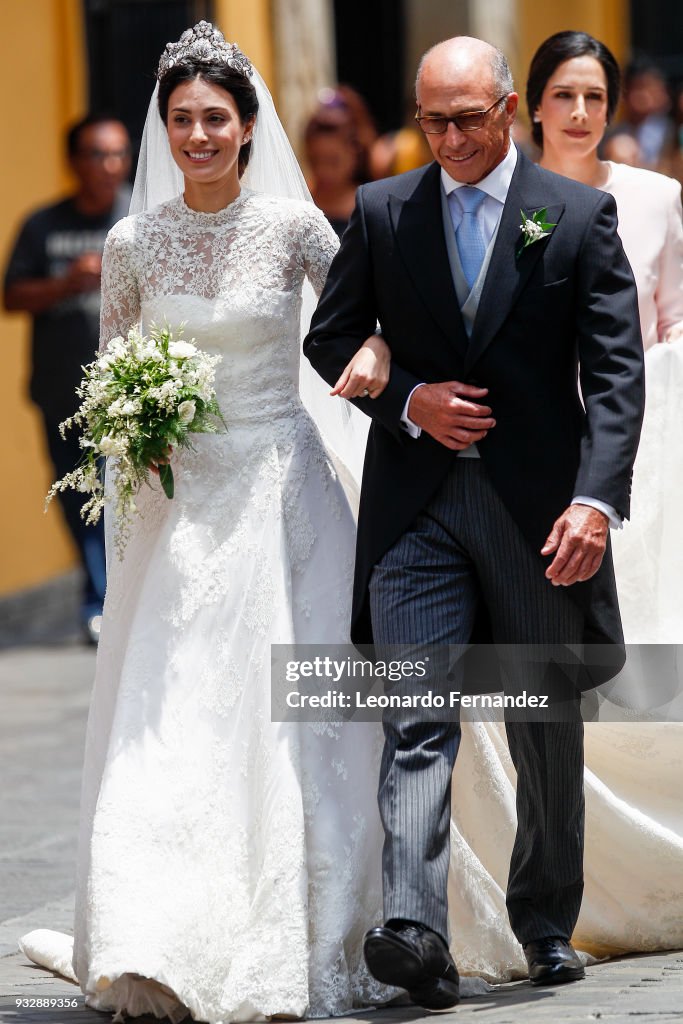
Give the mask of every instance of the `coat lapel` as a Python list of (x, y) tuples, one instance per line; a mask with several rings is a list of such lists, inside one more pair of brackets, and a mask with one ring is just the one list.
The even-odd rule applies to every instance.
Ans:
[(492, 255), (481, 296), (465, 361), (465, 371), (468, 372), (495, 336), (525, 285), (550, 239), (545, 238), (529, 246), (517, 257), (523, 241), (521, 230), (521, 211), (528, 215), (544, 207), (548, 209), (547, 221), (558, 224), (564, 210), (564, 203), (551, 204), (544, 190), (535, 166), (520, 152), (505, 203)]
[(418, 292), (448, 341), (464, 356), (469, 345), (452, 278), (444, 234), (440, 192), (440, 167), (435, 163), (429, 167), (410, 198), (389, 195), (389, 212), (394, 233), (401, 256)]

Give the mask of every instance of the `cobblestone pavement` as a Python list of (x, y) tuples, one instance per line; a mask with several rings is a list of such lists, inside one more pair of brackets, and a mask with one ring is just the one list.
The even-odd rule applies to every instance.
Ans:
[[(80, 770), (88, 699), (94, 668), (94, 653), (85, 647), (68, 646), (13, 649), (0, 654), (0, 940), (0, 1021), (21, 1024), (83, 1024), (108, 1021), (110, 1017), (85, 1008), (78, 987), (33, 965), (16, 949), (17, 937), (37, 926), (71, 931)], [(532, 988), (526, 981), (499, 986), (481, 996), (464, 1000), (456, 1010), (438, 1015), (444, 1023), (471, 1020), (473, 1024), (518, 1024), (521, 1020), (554, 1024), (645, 1022), (683, 1022), (683, 951), (625, 958), (589, 967), (585, 982), (554, 988)], [(402, 1024), (433, 1016), (426, 1011), (404, 1006), (359, 1013), (344, 1020), (382, 1024)], [(60, 999), (73, 1005), (56, 1008)], [(48, 1000), (53, 1006), (29, 1005)]]

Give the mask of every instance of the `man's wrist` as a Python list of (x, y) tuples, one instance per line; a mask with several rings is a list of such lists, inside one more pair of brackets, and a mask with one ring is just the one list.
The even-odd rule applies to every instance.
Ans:
[(598, 499), (589, 496), (581, 495), (577, 495), (572, 500), (571, 505), (579, 504), (587, 506), (595, 509), (601, 512), (607, 517), (610, 527), (614, 529), (621, 529), (623, 526), (623, 519), (611, 505)]
[(404, 406), (400, 421), (402, 427), (412, 438), (417, 439), (421, 434), (422, 428), (413, 422), (409, 416), (409, 409), (412, 397), (417, 390), (425, 384), (421, 383), (413, 388), (409, 394)]

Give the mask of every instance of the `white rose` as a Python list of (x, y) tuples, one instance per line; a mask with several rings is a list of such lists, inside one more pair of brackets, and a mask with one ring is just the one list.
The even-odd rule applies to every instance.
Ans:
[(194, 401), (186, 400), (181, 403), (178, 407), (178, 413), (181, 424), (186, 426), (192, 423), (195, 417), (196, 411), (196, 406)]
[(122, 454), (122, 450), (125, 446), (121, 439), (114, 438), (109, 435), (104, 435), (101, 440), (98, 447), (101, 454), (108, 456), (112, 456)]
[(189, 342), (179, 341), (169, 342), (168, 353), (171, 358), (179, 359), (190, 358), (197, 354), (197, 350), (195, 346)]

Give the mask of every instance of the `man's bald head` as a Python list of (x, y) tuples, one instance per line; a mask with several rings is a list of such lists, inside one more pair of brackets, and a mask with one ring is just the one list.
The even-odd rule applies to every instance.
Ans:
[(502, 51), (490, 44), (475, 37), (457, 36), (434, 45), (423, 56), (418, 67), (416, 79), (416, 94), (419, 102), (419, 90), (421, 80), (425, 74), (429, 77), (436, 75), (443, 76), (453, 72), (459, 78), (463, 75), (477, 79), (486, 79), (497, 96), (513, 92), (514, 84), (508, 61)]
[[(453, 179), (462, 183), (475, 184), (489, 174), (506, 156), (510, 143), (510, 131), (517, 109), (518, 97), (515, 93), (508, 63), (501, 51), (482, 40), (461, 36), (437, 44), (424, 55), (419, 67), (416, 85), (418, 111), (428, 144), (435, 159)], [(472, 129), (468, 114), (477, 114), (478, 125)], [(445, 125), (445, 129), (435, 133), (434, 128)]]

